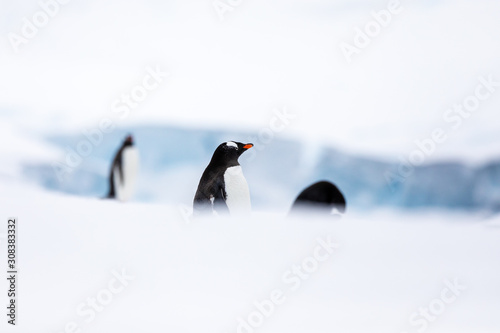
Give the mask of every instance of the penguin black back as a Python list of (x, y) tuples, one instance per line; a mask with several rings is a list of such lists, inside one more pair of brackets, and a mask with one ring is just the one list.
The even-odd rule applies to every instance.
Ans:
[(116, 167), (118, 171), (120, 179), (123, 183), (123, 164), (122, 162), (123, 152), (125, 148), (130, 147), (134, 144), (132, 135), (128, 135), (115, 155), (110, 169), (108, 180), (109, 186), (109, 190), (107, 198), (116, 198), (116, 190), (114, 180), (114, 174)]
[(321, 181), (316, 183), (315, 183), (303, 190), (295, 200), (291, 208), (290, 213), (294, 213), (306, 209), (313, 209), (317, 211), (323, 211), (330, 215), (335, 207), (340, 213), (344, 213), (346, 208), (346, 201), (344, 196), (338, 188), (332, 183), (328, 181)]
[(229, 141), (221, 144), (217, 147), (212, 157), (210, 162), (204, 171), (200, 180), (193, 202), (193, 209), (195, 214), (202, 213), (210, 213), (215, 210), (218, 213), (229, 213), (229, 208), (226, 202), (228, 198), (228, 192), (226, 188), (226, 173), (228, 169), (240, 166), (238, 159), (244, 152), (253, 146), (253, 144), (244, 144), (239, 142)]

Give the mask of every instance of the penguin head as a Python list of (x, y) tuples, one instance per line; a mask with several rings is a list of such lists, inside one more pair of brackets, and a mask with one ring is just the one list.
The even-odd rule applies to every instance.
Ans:
[(132, 146), (134, 142), (133, 143), (133, 138), (131, 134), (130, 134), (125, 138), (124, 145), (127, 146)]
[(239, 156), (249, 149), (253, 147), (253, 143), (244, 143), (232, 141), (228, 141), (221, 144), (216, 149), (212, 158), (211, 163), (227, 166), (239, 165), (238, 160)]

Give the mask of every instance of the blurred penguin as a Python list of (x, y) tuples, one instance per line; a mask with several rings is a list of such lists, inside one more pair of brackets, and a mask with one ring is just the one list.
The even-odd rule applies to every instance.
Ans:
[(296, 199), (291, 207), (290, 214), (294, 214), (302, 212), (310, 212), (312, 211), (327, 215), (337, 215), (335, 211), (339, 213), (344, 213), (346, 209), (346, 201), (344, 196), (338, 188), (332, 183), (328, 181), (321, 181), (316, 183), (315, 183), (303, 190)]
[(108, 198), (115, 198), (121, 201), (128, 201), (132, 196), (134, 192), (137, 175), (138, 174), (139, 160), (138, 152), (134, 144), (132, 135), (128, 135), (125, 139), (122, 145), (114, 157), (109, 176), (109, 189)]

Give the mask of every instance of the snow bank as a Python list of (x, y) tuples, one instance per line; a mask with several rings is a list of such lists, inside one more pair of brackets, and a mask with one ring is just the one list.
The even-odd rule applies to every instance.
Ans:
[[(339, 221), (327, 218), (285, 219), (281, 213), (257, 212), (243, 219), (217, 218), (194, 220), (185, 218), (179, 206), (135, 203), (123, 204), (107, 200), (89, 199), (44, 192), (11, 183), (0, 191), (4, 214), (15, 215), (19, 218), (19, 325), (14, 329), (8, 326), (5, 332), (63, 332), (74, 323), (85, 332), (129, 332), (161, 330), (179, 332), (237, 332), (241, 324), (240, 332), (247, 332), (259, 325), (255, 332), (414, 332), (428, 325), (428, 332), (495, 332), (500, 328), (498, 295), (500, 272), (498, 263), (500, 229), (493, 227), (495, 220), (481, 221), (478, 217), (427, 212), (410, 215), (381, 211), (371, 214), (350, 213)], [(429, 309), (432, 320), (428, 320), (418, 312), (420, 308)], [(6, 290), (6, 280), (1, 280), (0, 289)], [(321, 244), (336, 244), (329, 249)], [(5, 271), (5, 263), (2, 259), (0, 268)]]

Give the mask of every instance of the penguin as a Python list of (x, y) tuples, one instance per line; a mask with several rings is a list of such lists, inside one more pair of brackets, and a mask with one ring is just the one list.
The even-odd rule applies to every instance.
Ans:
[(290, 211), (291, 214), (299, 212), (305, 209), (313, 209), (320, 213), (323, 212), (329, 215), (333, 215), (333, 210), (335, 209), (340, 213), (344, 213), (346, 209), (346, 201), (344, 196), (340, 190), (332, 183), (328, 181), (321, 181), (311, 185), (302, 191), (295, 200)]
[(251, 208), (250, 195), (248, 185), (241, 168), (238, 159), (245, 151), (253, 147), (253, 143), (242, 143), (233, 141), (229, 141), (221, 144), (217, 147), (210, 162), (203, 173), (198, 186), (193, 202), (193, 211), (196, 216), (203, 213), (239, 215), (250, 212)]
[(139, 164), (139, 158), (137, 149), (134, 147), (134, 143), (132, 135), (128, 135), (125, 139), (122, 145), (114, 157), (109, 175), (109, 189), (108, 198), (115, 198), (121, 201), (127, 201), (132, 197), (135, 187)]

